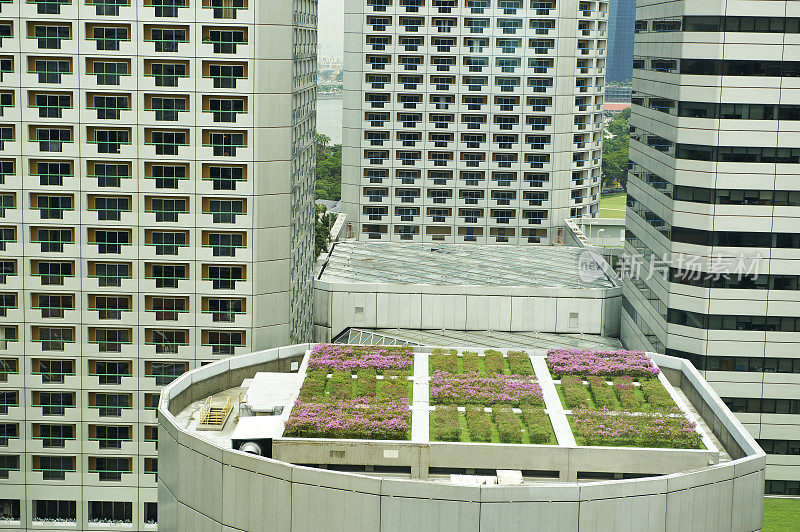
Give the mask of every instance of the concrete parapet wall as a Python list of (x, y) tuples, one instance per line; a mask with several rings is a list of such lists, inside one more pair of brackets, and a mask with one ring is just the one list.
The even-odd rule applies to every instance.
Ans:
[[(168, 532), (243, 531), (321, 532), (346, 531), (460, 531), (477, 532), (518, 530), (579, 532), (601, 530), (630, 531), (700, 530), (753, 531), (761, 528), (765, 455), (687, 361), (661, 355), (652, 355), (658, 365), (681, 373), (681, 388), (696, 386), (697, 393), (690, 400), (724, 444), (726, 439), (737, 444), (743, 455), (732, 461), (671, 474), (647, 478), (586, 483), (552, 481), (520, 486), (461, 486), (437, 481), (382, 478), (300, 466), (222, 448), (176, 425), (172, 405), (240, 384), (242, 374), (258, 372), (266, 362), (288, 360), (305, 352), (310, 346), (300, 345), (231, 358), (188, 373), (164, 389), (159, 410), (159, 530)], [(242, 371), (235, 378), (222, 376), (232, 368)], [(539, 453), (542, 446), (534, 446), (529, 452)], [(579, 452), (580, 448), (567, 448), (568, 453)], [(212, 381), (221, 387), (213, 391)]]

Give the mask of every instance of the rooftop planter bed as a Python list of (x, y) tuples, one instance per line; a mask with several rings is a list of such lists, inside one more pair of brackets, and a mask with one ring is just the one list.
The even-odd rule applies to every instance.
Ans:
[(525, 406), (520, 410), (515, 410), (506, 405), (496, 405), (489, 409), (479, 406), (471, 406), (461, 409), (454, 405), (438, 406), (431, 414), (430, 430), (430, 440), (435, 441), (527, 444), (556, 444), (549, 417), (542, 409)]
[(548, 351), (547, 362), (553, 376), (557, 378), (566, 375), (590, 376), (595, 375), (608, 377), (621, 376), (627, 376), (635, 378), (650, 378), (658, 375), (659, 371), (644, 353), (636, 351), (601, 351), (570, 349), (555, 349)]
[(317, 344), (311, 351), (308, 363), (308, 369), (312, 371), (320, 370), (329, 373), (337, 371), (355, 372), (364, 368), (374, 369), (378, 374), (401, 375), (411, 376), (413, 369), (413, 352), (406, 347), (359, 346), (328, 344)]
[(516, 406), (524, 405), (531, 406), (543, 406), (542, 391), (538, 383), (530, 376), (496, 374), (482, 375), (474, 373), (458, 374), (449, 373), (442, 371), (435, 371), (430, 379), (429, 390), (432, 404), (477, 405), (487, 406), (497, 404)]
[(626, 376), (615, 377), (610, 383), (605, 377), (595, 376), (588, 376), (585, 384), (580, 377), (572, 375), (563, 375), (557, 389), (563, 406), (568, 409), (582, 408), (593, 409), (621, 410), (639, 412), (672, 412), (678, 407), (666, 389), (657, 378), (643, 379), (639, 382), (635, 382), (632, 377)]
[(436, 349), (431, 352), (430, 362), (431, 374), (436, 371), (451, 373), (476, 373), (482, 375), (502, 374), (507, 375), (533, 375), (534, 373), (529, 357), (526, 352), (516, 351), (510, 351), (504, 356), (500, 351), (489, 349), (480, 354), (476, 352), (465, 351), (459, 356), (458, 351), (454, 349), (447, 350)]
[(344, 346), (319, 344), (311, 352), (304, 381), (299, 391), (298, 398), (285, 425), (284, 437), (397, 440), (410, 438), (410, 403), (412, 395), (412, 386), (408, 378), (413, 362), (413, 353), (403, 348), (387, 348), (367, 346)]
[(695, 429), (695, 424), (678, 414), (622, 412), (612, 412), (606, 409), (596, 410), (578, 408), (572, 411), (571, 421), (578, 445), (620, 446), (695, 449), (703, 448), (701, 436)]

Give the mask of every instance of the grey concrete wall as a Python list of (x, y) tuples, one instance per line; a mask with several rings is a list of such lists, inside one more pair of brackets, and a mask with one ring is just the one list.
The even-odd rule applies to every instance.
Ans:
[[(658, 365), (681, 372), (688, 385), (699, 387), (692, 404), (704, 406), (705, 413), (718, 419), (719, 430), (739, 446), (744, 456), (726, 463), (658, 477), (588, 483), (556, 482), (524, 486), (460, 486), (422, 480), (397, 480), (302, 467), (218, 447), (197, 434), (178, 428), (171, 412), (171, 399), (194, 393), (191, 388), (232, 369), (255, 370), (266, 362), (288, 359), (306, 351), (308, 344), (261, 352), (221, 361), (185, 375), (165, 389), (159, 409), (159, 530), (169, 532), (280, 531), (284, 532), (439, 531), (605, 531), (725, 530), (748, 532), (761, 528), (765, 455), (687, 361), (661, 355), (652, 355)], [(705, 419), (712, 426), (715, 419)]]

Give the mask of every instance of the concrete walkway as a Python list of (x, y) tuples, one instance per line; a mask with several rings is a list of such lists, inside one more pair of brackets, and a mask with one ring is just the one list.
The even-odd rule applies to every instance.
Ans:
[(577, 446), (576, 442), (551, 376), (544, 357), (540, 356), (531, 356), (530, 358), (539, 384), (542, 389), (546, 409), (550, 417), (557, 440), (559, 446)]
[(414, 357), (414, 370), (413, 395), (411, 408), (412, 412), (411, 439), (412, 442), (429, 442), (429, 423), (430, 419), (429, 398), (429, 358), (427, 353), (416, 353)]

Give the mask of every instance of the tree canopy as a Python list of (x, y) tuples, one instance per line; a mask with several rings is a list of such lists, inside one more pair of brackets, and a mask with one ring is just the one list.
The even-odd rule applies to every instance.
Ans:
[(630, 120), (631, 110), (628, 108), (616, 115), (609, 124), (607, 130), (613, 137), (604, 139), (602, 154), (602, 176), (603, 186), (609, 188), (626, 186), (628, 163), (628, 148), (630, 129)]
[(316, 138), (317, 144), (316, 187), (316, 199), (329, 200), (333, 200), (338, 201), (341, 197), (342, 150), (341, 144), (331, 145), (331, 138), (325, 135), (318, 133)]

